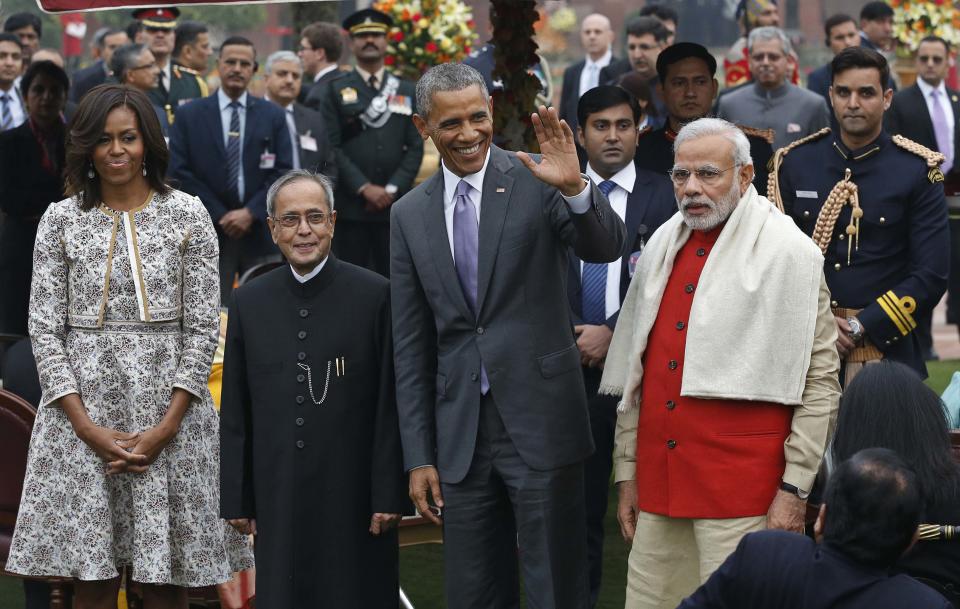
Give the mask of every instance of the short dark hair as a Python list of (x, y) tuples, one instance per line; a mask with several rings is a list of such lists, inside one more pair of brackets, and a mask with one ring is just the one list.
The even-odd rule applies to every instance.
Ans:
[(938, 43), (943, 45), (946, 51), (946, 54), (949, 55), (951, 50), (951, 46), (948, 41), (941, 37), (934, 35), (929, 35), (921, 39), (919, 44), (928, 43)]
[(893, 8), (883, 1), (871, 1), (863, 6), (859, 15), (861, 20), (874, 21), (889, 18), (893, 18), (894, 14)]
[(878, 52), (863, 46), (857, 46), (844, 49), (834, 57), (831, 63), (831, 86), (837, 75), (848, 70), (858, 68), (875, 68), (879, 73), (881, 88), (884, 90), (890, 87), (890, 69), (887, 60)]
[(62, 86), (65, 94), (69, 91), (70, 85), (69, 77), (66, 72), (52, 61), (44, 60), (45, 61), (32, 62), (22, 77), (20, 84), (20, 90), (24, 98), (28, 97), (29, 90), (31, 85), (37, 76), (43, 75), (51, 78)]
[(241, 36), (230, 36), (220, 45), (219, 54), (222, 57), (223, 49), (229, 46), (247, 46), (253, 49), (255, 59), (256, 57), (256, 48), (253, 43), (253, 42), (246, 38)]
[(78, 197), (81, 210), (90, 210), (97, 206), (102, 197), (99, 176), (88, 177), (93, 151), (101, 138), (108, 115), (115, 109), (122, 106), (128, 108), (136, 116), (145, 151), (144, 161), (147, 181), (152, 189), (163, 195), (171, 189), (164, 181), (169, 159), (169, 154), (157, 115), (152, 103), (145, 93), (129, 86), (114, 84), (104, 84), (93, 88), (82, 98), (68, 129), (66, 144), (65, 176), (66, 194)]
[(853, 17), (847, 14), (839, 13), (841, 14), (835, 14), (829, 17), (824, 23), (824, 30), (827, 47), (829, 44), (832, 29), (842, 24), (850, 22), (856, 24), (856, 22)]
[(110, 68), (115, 79), (121, 84), (125, 82), (126, 73), (132, 68), (137, 59), (143, 52), (147, 45), (137, 43), (133, 43), (120, 47), (116, 49), (111, 59)]
[(652, 35), (657, 42), (662, 42), (666, 41), (670, 34), (666, 27), (657, 18), (648, 16), (639, 16), (628, 21), (626, 25), (626, 34), (638, 37), (648, 35)]
[(315, 22), (305, 26), (301, 32), (301, 38), (306, 38), (312, 47), (323, 49), (326, 55), (327, 61), (334, 63), (338, 61), (342, 55), (343, 49), (343, 39), (340, 27), (334, 24), (325, 22)]
[(137, 34), (143, 30), (143, 23), (139, 20), (133, 20), (126, 26), (125, 30), (131, 42), (135, 41)]
[(200, 34), (209, 32), (206, 24), (196, 21), (187, 20), (179, 22), (175, 30), (175, 42), (172, 55), (175, 58), (179, 57), (184, 46), (195, 43)]
[(23, 12), (15, 13), (9, 16), (4, 23), (3, 32), (12, 32), (30, 26), (37, 32), (38, 36), (42, 36), (42, 23), (39, 17), (33, 13)]
[(14, 34), (7, 32), (2, 32), (0, 35), (0, 42), (8, 42), (15, 43), (22, 52), (23, 46), (18, 36)]
[(596, 113), (610, 108), (624, 104), (629, 106), (633, 114), (634, 122), (638, 124), (641, 114), (641, 110), (634, 96), (625, 89), (619, 86), (609, 85), (603, 85), (592, 88), (582, 95), (578, 101), (577, 112), (578, 124), (585, 129), (590, 114)]
[(914, 471), (893, 451), (883, 448), (869, 448), (860, 451), (839, 465), (830, 478), (824, 497), (826, 508), (823, 532), (824, 543), (842, 552), (857, 562), (874, 567), (891, 567), (909, 547), (921, 519), (922, 509), (921, 495)]
[[(653, 90), (648, 80), (634, 70), (630, 70), (620, 76), (617, 82), (617, 86), (627, 91), (637, 101), (637, 109), (644, 113), (650, 117), (660, 117), (655, 103), (653, 103)], [(641, 101), (647, 102), (645, 109), (639, 105)], [(639, 117), (635, 115), (635, 122), (639, 122)]]
[(124, 30), (110, 27), (104, 27), (97, 31), (95, 35), (94, 42), (97, 48), (102, 49), (106, 46), (106, 38), (120, 33), (125, 33)]
[(638, 16), (651, 16), (656, 18), (661, 21), (671, 21), (677, 26), (679, 26), (679, 16), (677, 11), (671, 7), (664, 4), (648, 4), (641, 9)]

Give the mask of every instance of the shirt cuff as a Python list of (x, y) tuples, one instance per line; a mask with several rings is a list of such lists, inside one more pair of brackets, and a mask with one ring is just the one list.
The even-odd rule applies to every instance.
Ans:
[(615, 483), (634, 480), (636, 472), (636, 463), (632, 461), (624, 461), (622, 462), (615, 463), (614, 472), (614, 479)]
[(585, 182), (583, 190), (578, 194), (572, 197), (567, 197), (561, 193), (561, 195), (567, 203), (571, 211), (576, 214), (582, 214), (588, 211), (590, 207), (592, 190), (590, 181), (585, 174), (580, 174)]
[(435, 467), (434, 465), (430, 464), (425, 464), (413, 467), (412, 467), (407, 470), (408, 473), (413, 471), (419, 469), (430, 467)]

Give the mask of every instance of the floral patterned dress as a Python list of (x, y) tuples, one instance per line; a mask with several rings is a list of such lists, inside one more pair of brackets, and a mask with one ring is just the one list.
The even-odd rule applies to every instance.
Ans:
[[(118, 213), (104, 206), (83, 212), (74, 198), (51, 205), (40, 222), (35, 248), (29, 326), (43, 393), (30, 445), (29, 460), (7, 570), (22, 575), (75, 577), (85, 581), (115, 578), (123, 566), (133, 581), (194, 587), (226, 582), (233, 572), (251, 567), (253, 560), (245, 539), (219, 518), (219, 423), (207, 385), (212, 355), (217, 345), (219, 300), (217, 239), (210, 217), (198, 199), (175, 190), (163, 195), (153, 193), (139, 209)], [(177, 434), (146, 472), (105, 475), (106, 465), (75, 433), (57, 399), (78, 392), (94, 424), (124, 432), (143, 431), (161, 422), (175, 386), (187, 390), (193, 397)]]

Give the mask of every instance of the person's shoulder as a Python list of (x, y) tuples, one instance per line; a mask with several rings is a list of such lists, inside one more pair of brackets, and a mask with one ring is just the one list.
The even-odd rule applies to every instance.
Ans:
[(889, 590), (889, 596), (892, 600), (891, 607), (897, 601), (908, 604), (900, 605), (918, 609), (952, 609), (952, 605), (945, 597), (927, 585), (906, 574), (898, 574), (890, 576), (883, 584)]
[(158, 195), (158, 201), (161, 205), (180, 210), (192, 215), (197, 215), (202, 217), (202, 214), (209, 215), (199, 198), (195, 196), (174, 188), (171, 188), (165, 193)]
[(389, 294), (389, 281), (381, 275), (373, 271), (339, 259), (336, 260), (337, 267), (336, 271), (340, 276), (340, 278), (349, 282), (351, 288), (367, 292)]
[(282, 264), (276, 268), (259, 275), (234, 289), (233, 297), (236, 302), (243, 301), (267, 299), (275, 301), (281, 293), (281, 288), (292, 272), (291, 267), (287, 264)]
[(429, 200), (429, 196), (434, 188), (442, 188), (443, 181), (442, 174), (442, 170), (438, 170), (437, 172), (429, 177), (406, 193), (391, 206), (390, 211), (391, 216), (400, 216), (407, 213), (411, 209), (419, 206), (424, 201)]
[(940, 168), (945, 159), (943, 154), (898, 134), (890, 136), (890, 141), (893, 145), (886, 147), (885, 154), (881, 156), (881, 163), (890, 164), (892, 170), (897, 171), (901, 168), (925, 173), (927, 178), (931, 183), (942, 182), (944, 178)]
[(822, 166), (824, 150), (832, 147), (832, 138), (828, 137), (831, 133), (829, 126), (818, 131), (794, 141), (782, 148), (776, 150), (784, 165), (793, 165), (799, 163), (805, 163), (807, 159), (815, 158), (818, 166)]
[(826, 103), (825, 99), (819, 94), (804, 87), (788, 83), (792, 95), (796, 99), (807, 105), (812, 105), (816, 106), (825, 105)]
[(582, 58), (578, 61), (574, 62), (567, 66), (564, 70), (564, 77), (565, 79), (582, 70), (585, 65), (585, 59)]
[(24, 121), (22, 124), (12, 129), (9, 129), (3, 132), (0, 132), (0, 145), (6, 144), (8, 145), (22, 139), (33, 138), (28, 121)]
[(299, 102), (294, 102), (294, 112), (302, 115), (310, 121), (318, 121), (322, 122), (323, 118), (321, 112)]

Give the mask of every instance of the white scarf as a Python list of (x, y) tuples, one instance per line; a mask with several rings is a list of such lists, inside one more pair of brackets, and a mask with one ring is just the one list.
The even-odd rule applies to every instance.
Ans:
[[(685, 397), (763, 401), (789, 405), (800, 405), (814, 337), (824, 259), (814, 242), (751, 185), (741, 198), (722, 231), (705, 264), (696, 289), (687, 328), (681, 395)], [(620, 412), (639, 405), (643, 372), (642, 358), (677, 254), (692, 232), (678, 212), (655, 233), (644, 249), (622, 307), (607, 358), (599, 392), (622, 397)]]

